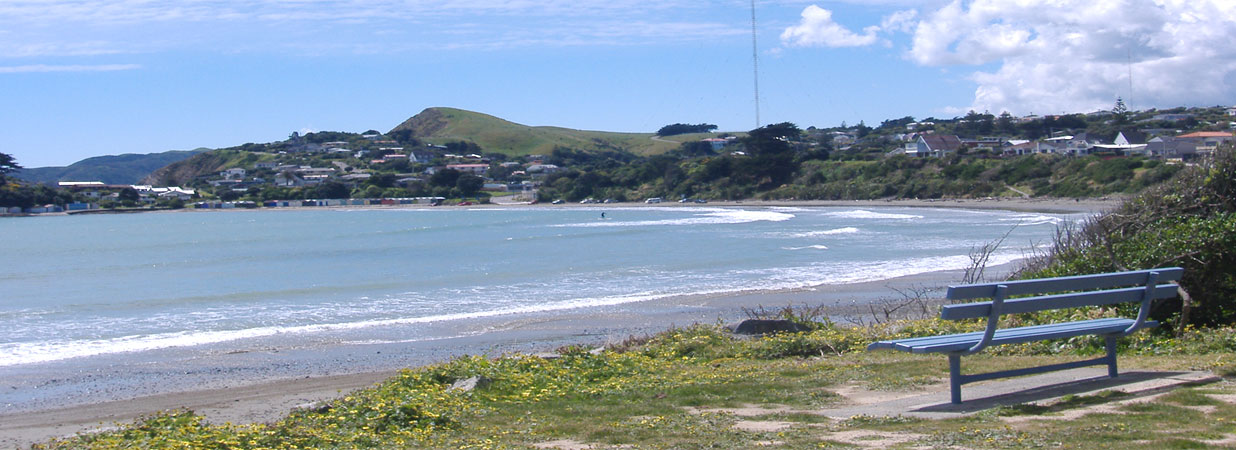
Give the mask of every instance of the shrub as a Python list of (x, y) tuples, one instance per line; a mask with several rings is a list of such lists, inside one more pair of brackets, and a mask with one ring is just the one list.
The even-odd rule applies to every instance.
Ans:
[(1169, 181), (1125, 202), (1115, 210), (1092, 219), (1077, 227), (1066, 227), (1059, 230), (1054, 248), (1028, 265), (1021, 275), (1032, 278), (1172, 266), (1185, 267), (1185, 274), (1181, 284), (1192, 298), (1192, 305), (1177, 300), (1158, 305), (1151, 316), (1158, 320), (1175, 320), (1181, 325), (1216, 326), (1236, 323), (1236, 274), (1229, 269), (1236, 263), (1236, 152), (1229, 146), (1216, 152), (1212, 160), (1181, 171)]

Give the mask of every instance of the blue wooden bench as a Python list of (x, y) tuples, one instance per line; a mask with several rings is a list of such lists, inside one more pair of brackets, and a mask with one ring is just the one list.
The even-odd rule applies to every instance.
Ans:
[[(1094, 365), (1107, 365), (1109, 377), (1117, 377), (1116, 340), (1142, 328), (1156, 327), (1159, 323), (1147, 320), (1152, 300), (1176, 297), (1177, 285), (1168, 282), (1180, 280), (1183, 268), (1168, 268), (1065, 277), (954, 286), (949, 286), (946, 298), (953, 301), (990, 298), (990, 301), (942, 306), (940, 319), (951, 320), (986, 318), (986, 330), (979, 332), (881, 341), (870, 344), (867, 349), (893, 349), (916, 353), (947, 353), (949, 360), (951, 399), (954, 404), (961, 404), (961, 385), (977, 381), (1034, 374)], [(1106, 355), (1101, 358), (1020, 369), (968, 375), (961, 374), (960, 357), (978, 352), (991, 345), (1012, 344), (1073, 337), (1084, 335), (1099, 335), (1105, 338)], [(1015, 314), (1077, 307), (1110, 305), (1128, 302), (1141, 302), (1137, 318), (1108, 318), (1000, 329), (998, 325), (1001, 315)]]

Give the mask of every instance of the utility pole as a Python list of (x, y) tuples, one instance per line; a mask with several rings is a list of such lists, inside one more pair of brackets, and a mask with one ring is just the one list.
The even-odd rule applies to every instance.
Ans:
[(757, 129), (761, 126), (760, 111), (759, 76), (757, 35), (756, 16), (756, 7), (755, 0), (751, 0), (752, 43), (754, 92), (755, 109), (755, 117), (756, 127)]

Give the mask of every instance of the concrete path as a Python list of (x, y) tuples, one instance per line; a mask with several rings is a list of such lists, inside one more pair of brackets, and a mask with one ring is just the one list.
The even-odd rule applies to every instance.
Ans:
[(1147, 396), (1165, 392), (1179, 387), (1217, 382), (1220, 378), (1208, 372), (1165, 372), (1133, 371), (1122, 373), (1116, 378), (1109, 378), (1105, 367), (1075, 369), (1031, 376), (969, 384), (962, 387), (962, 405), (951, 404), (947, 384), (936, 392), (924, 393), (910, 393), (901, 397), (888, 396), (874, 403), (823, 410), (820, 414), (842, 420), (858, 415), (879, 416), (900, 416), (934, 419), (944, 419), (963, 416), (1000, 406), (1023, 404), (1049, 404), (1067, 395), (1090, 395), (1107, 390), (1121, 391), (1135, 397)]

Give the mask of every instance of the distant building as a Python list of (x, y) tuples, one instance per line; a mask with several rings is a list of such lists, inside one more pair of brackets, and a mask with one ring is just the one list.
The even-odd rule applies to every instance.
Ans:
[(552, 164), (533, 164), (528, 166), (525, 170), (527, 174), (549, 174), (557, 172), (561, 170), (560, 167)]
[(1182, 139), (1175, 137), (1163, 136), (1159, 136), (1148, 140), (1146, 150), (1149, 156), (1162, 159), (1174, 159), (1186, 161), (1196, 158), (1198, 143), (1187, 139)]
[(1149, 120), (1154, 121), (1180, 121), (1189, 119), (1195, 117), (1191, 114), (1159, 114), (1154, 116)]
[(1147, 143), (1147, 138), (1144, 133), (1136, 131), (1121, 131), (1114, 140), (1113, 144), (1120, 146), (1143, 145)]
[(473, 174), (476, 175), (483, 175), (488, 169), (490, 165), (484, 164), (451, 164), (446, 166), (446, 168), (456, 170), (460, 172)]
[(218, 174), (226, 180), (238, 180), (243, 179), (246, 175), (246, 170), (242, 168), (231, 168), (221, 172)]
[(713, 138), (703, 139), (702, 142), (709, 143), (713, 151), (719, 151), (730, 142), (725, 139)]
[(961, 146), (961, 141), (957, 136), (953, 135), (925, 134), (919, 136), (911, 156), (924, 157), (944, 157), (951, 153), (956, 152)]

